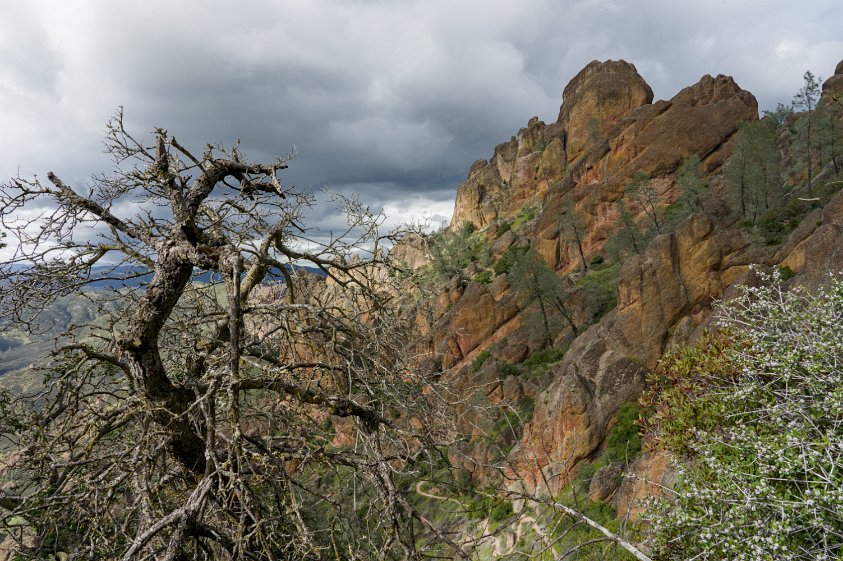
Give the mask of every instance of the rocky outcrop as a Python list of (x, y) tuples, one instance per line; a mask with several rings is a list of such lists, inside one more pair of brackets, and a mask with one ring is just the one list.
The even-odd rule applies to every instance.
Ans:
[(623, 60), (611, 61), (604, 62), (592, 61), (575, 76), (564, 89), (563, 100), (557, 123), (562, 129), (563, 144), (568, 164), (572, 163), (580, 157), (588, 146), (600, 141), (618, 121), (636, 109), (653, 101), (653, 93), (650, 87), (637, 72), (633, 65)]
[(688, 218), (672, 233), (655, 239), (645, 253), (630, 260), (622, 268), (618, 285), (618, 307), (576, 339), (553, 375), (553, 381), (537, 402), (534, 418), (525, 428), (522, 441), (510, 458), (518, 477), (531, 489), (544, 479), (552, 483), (552, 493), (568, 482), (577, 462), (591, 456), (603, 442), (610, 424), (620, 405), (637, 398), (644, 385), (645, 376), (669, 346), (688, 342), (709, 314), (713, 303), (728, 286), (745, 274), (750, 263), (767, 261), (770, 251), (751, 244), (736, 230), (717, 230), (709, 216), (698, 214)]
[(834, 74), (823, 83), (822, 88), (822, 98), (825, 103), (832, 103), (836, 105), (843, 103), (843, 61), (837, 64)]
[[(545, 197), (544, 206), (536, 227), (538, 234), (532, 247), (550, 263), (563, 270), (570, 270), (576, 266), (575, 246), (560, 233), (560, 216), (572, 207), (582, 221), (586, 234), (582, 242), (588, 258), (600, 252), (609, 236), (617, 227), (619, 220), (618, 200), (624, 196), (624, 188), (638, 172), (647, 174), (666, 205), (674, 202), (679, 194), (673, 175), (682, 162), (695, 155), (702, 159), (706, 171), (715, 171), (723, 164), (730, 150), (729, 140), (742, 122), (757, 119), (757, 103), (751, 94), (739, 88), (732, 78), (720, 75), (716, 79), (706, 75), (696, 84), (681, 91), (671, 100), (641, 107), (617, 123), (608, 134), (607, 142), (593, 145), (569, 171), (560, 184), (557, 192)], [(627, 202), (628, 208), (641, 214), (642, 210)]]
[(418, 234), (409, 234), (401, 239), (390, 251), (390, 256), (394, 262), (413, 271), (429, 264), (431, 261), (427, 240), (422, 236)]
[(481, 344), (489, 344), (504, 326), (517, 315), (519, 308), (511, 294), (506, 293), (505, 277), (499, 277), (496, 283), (490, 285), (471, 283), (462, 291), (458, 281), (446, 294), (447, 301), (443, 302), (446, 312), (439, 320), (434, 329), (433, 350), (443, 369), (448, 369), (464, 360)]
[[(521, 442), (511, 453), (509, 460), (512, 472), (510, 479), (519, 482), (519, 487), (531, 491), (557, 493), (573, 476), (577, 462), (590, 456), (603, 440), (610, 420), (621, 405), (637, 396), (644, 387), (645, 368), (621, 350), (623, 342), (617, 338), (622, 334), (615, 328), (616, 314), (611, 312), (605, 319), (576, 339), (561, 364), (552, 373), (553, 382), (537, 401), (533, 419), (525, 427)], [(550, 489), (544, 488), (545, 481)]]
[(696, 154), (704, 161), (706, 171), (716, 170), (725, 161), (730, 149), (728, 142), (741, 122), (758, 118), (757, 102), (751, 93), (741, 89), (729, 76), (705, 76), (697, 83), (682, 90), (670, 100), (652, 103), (652, 91), (632, 65), (624, 61), (594, 61), (582, 70), (565, 88), (558, 121), (548, 126), (534, 117), (511, 141), (497, 146), (491, 159), (475, 162), (465, 183), (458, 187), (452, 224), (454, 230), (466, 221), (483, 228), (496, 220), (508, 220), (528, 204), (542, 204), (544, 211), (538, 229), (543, 241), (538, 249), (547, 260), (559, 266), (567, 260), (569, 249), (559, 235), (558, 218), (567, 202), (564, 195), (572, 191), (580, 191), (571, 195), (591, 234), (586, 243), (599, 251), (608, 232), (618, 220), (614, 202), (622, 196), (624, 187), (635, 173), (642, 172), (664, 182), (665, 188), (674, 190), (671, 175), (685, 159)]
[[(626, 187), (637, 173), (645, 173), (662, 206), (674, 203), (680, 195), (675, 176), (680, 165), (692, 155), (701, 158), (700, 173), (712, 182), (711, 193), (717, 193), (723, 181), (721, 173), (740, 123), (758, 118), (756, 99), (727, 76), (705, 76), (667, 101), (652, 102), (652, 93), (631, 64), (611, 61), (591, 64), (568, 84), (558, 121), (548, 126), (534, 118), (512, 140), (497, 147), (491, 159), (473, 164), (468, 179), (459, 189), (452, 228), (466, 220), (486, 230), (492, 258), (500, 258), (511, 246), (528, 244), (574, 286), (581, 273), (579, 249), (564, 231), (565, 217), (574, 212), (580, 221), (581, 245), (587, 261), (603, 256), (606, 242), (619, 225), (619, 201), (627, 195)], [(815, 287), (843, 264), (843, 195), (839, 194), (823, 208), (810, 213), (782, 246), (767, 245), (735, 225), (715, 207), (686, 219), (670, 233), (655, 238), (643, 254), (624, 262), (618, 278), (617, 307), (574, 340), (563, 359), (546, 374), (544, 388), (512, 381), (488, 399), (517, 401), (522, 394), (535, 398), (535, 413), (504, 462), (504, 480), (525, 490), (555, 493), (575, 475), (578, 462), (598, 455), (620, 406), (638, 397), (647, 374), (670, 347), (693, 341), (712, 321), (713, 302), (734, 292), (738, 283), (751, 281), (750, 264), (786, 267), (798, 274), (793, 282)], [(476, 287), (469, 282), (463, 292), (448, 291), (447, 312), (434, 331), (443, 367), (449, 365), (480, 385), (495, 382), (496, 362), (471, 373), (468, 364), (482, 350), (489, 350), (493, 359), (517, 363), (537, 349), (502, 274), (491, 285)], [(613, 489), (614, 476), (608, 473), (589, 493), (598, 499), (615, 501), (620, 513), (637, 513), (639, 498), (655, 494), (655, 486), (627, 481)], [(647, 452), (628, 469), (642, 478), (665, 485), (674, 481), (669, 459), (664, 453)], [(519, 213), (526, 203), (542, 207), (536, 219), (497, 236), (497, 227)], [(463, 457), (475, 457), (475, 466), (495, 463), (490, 447), (474, 452), (467, 448)], [(824, 84), (825, 104), (838, 89), (843, 93), (843, 82), (834, 77)], [(624, 204), (637, 220), (643, 219), (643, 209), (627, 196)], [(834, 75), (843, 78), (843, 62)]]
[(471, 168), (467, 181), (458, 187), (454, 213), (451, 224), (452, 228), (459, 228), (463, 222), (470, 222), (481, 228), (496, 220), (513, 216), (526, 204), (539, 201), (548, 190), (563, 179), (570, 163), (578, 159), (587, 147), (604, 136), (615, 123), (633, 110), (652, 101), (652, 91), (632, 65), (624, 61), (594, 61), (581, 71), (564, 89), (564, 99), (557, 122), (547, 125), (535, 117), (509, 141), (497, 146), (490, 160), (478, 160)]

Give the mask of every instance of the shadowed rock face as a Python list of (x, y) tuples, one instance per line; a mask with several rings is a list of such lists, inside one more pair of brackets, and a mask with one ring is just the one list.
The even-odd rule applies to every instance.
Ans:
[(823, 83), (822, 90), (822, 97), (824, 102), (831, 102), (840, 103), (843, 96), (843, 60), (836, 67), (833, 75)]
[(555, 492), (566, 483), (577, 462), (590, 456), (605, 438), (611, 421), (621, 404), (636, 399), (644, 387), (644, 377), (671, 344), (688, 342), (699, 324), (708, 316), (715, 298), (719, 297), (725, 288), (746, 272), (749, 264), (765, 257), (748, 244), (737, 231), (717, 231), (708, 216), (700, 214), (689, 217), (672, 233), (657, 238), (643, 255), (637, 256), (625, 264), (620, 274), (618, 307), (598, 323), (576, 339), (553, 375), (553, 381), (537, 402), (534, 418), (525, 429), (522, 441), (511, 457), (527, 487), (538, 484), (542, 472), (553, 485), (550, 491)]

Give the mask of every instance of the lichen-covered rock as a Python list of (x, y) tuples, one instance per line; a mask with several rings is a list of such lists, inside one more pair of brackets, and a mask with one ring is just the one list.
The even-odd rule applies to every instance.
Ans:
[[(543, 208), (536, 225), (537, 235), (531, 247), (550, 264), (566, 272), (576, 269), (578, 258), (570, 241), (560, 234), (560, 216), (573, 206), (585, 231), (581, 244), (588, 259), (601, 252), (610, 234), (617, 229), (619, 221), (618, 199), (623, 197), (625, 187), (638, 172), (651, 176), (652, 185), (662, 194), (663, 205), (673, 203), (679, 195), (673, 176), (680, 165), (694, 154), (703, 160), (705, 170), (713, 171), (723, 164), (731, 148), (729, 141), (742, 122), (757, 119), (757, 103), (750, 93), (738, 87), (732, 78), (722, 75), (715, 78), (706, 75), (696, 84), (682, 90), (671, 100), (642, 106), (618, 121), (601, 141), (593, 144), (569, 167), (554, 189), (545, 196)], [(644, 211), (628, 203), (627, 207), (640, 214)]]
[(509, 457), (516, 478), (521, 479), (527, 489), (543, 491), (542, 483), (546, 480), (551, 487), (550, 492), (554, 494), (570, 481), (570, 477), (577, 462), (591, 455), (603, 440), (610, 420), (622, 404), (636, 397), (644, 387), (645, 368), (619, 349), (624, 347), (617, 338), (619, 334), (615, 327), (615, 313), (610, 314), (575, 340), (562, 362), (552, 373), (554, 382), (537, 400), (533, 420), (525, 427), (522, 441)]
[(462, 361), (482, 343), (487, 341), (506, 323), (515, 317), (519, 310), (514, 300), (500, 291), (500, 286), (469, 283), (448, 312), (440, 319), (435, 328), (433, 346), (438, 355), (441, 356), (442, 369), (450, 368)]

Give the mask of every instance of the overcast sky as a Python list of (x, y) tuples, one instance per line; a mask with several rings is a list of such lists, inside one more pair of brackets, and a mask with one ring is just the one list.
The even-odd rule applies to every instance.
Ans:
[(80, 186), (90, 174), (111, 168), (101, 144), (106, 120), (122, 105), (130, 129), (144, 134), (159, 125), (198, 150), (208, 142), (229, 145), (236, 139), (252, 159), (265, 159), (298, 148), (286, 182), (308, 189), (321, 186), (359, 193), (374, 206), (382, 205), (396, 219), (425, 214), (437, 223), (450, 217), (455, 191), (474, 159), (489, 157), (495, 145), (508, 139), (535, 114), (548, 123), (556, 119), (564, 85), (589, 61), (622, 58), (635, 64), (658, 98), (668, 98), (706, 74), (729, 74), (757, 97), (763, 110), (791, 99), (806, 69), (827, 78), (843, 55), (843, 9), (840, 0), (573, 1), (567, 0), (467, 1), (451, 0), (163, 1), (141, 0), (62, 1), (0, 0), (0, 177), (52, 172)]

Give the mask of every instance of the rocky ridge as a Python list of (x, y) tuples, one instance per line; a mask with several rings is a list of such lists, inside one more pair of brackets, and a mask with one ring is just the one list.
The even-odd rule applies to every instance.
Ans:
[[(437, 358), (438, 365), (468, 387), (490, 387), (489, 400), (517, 403), (529, 398), (536, 405), (517, 442), (501, 451), (477, 442), (455, 457), (482, 481), (490, 472), (503, 473), (508, 486), (519, 490), (555, 493), (572, 479), (579, 463), (600, 452), (620, 406), (637, 398), (645, 384), (645, 375), (671, 346), (692, 342), (710, 323), (714, 301), (728, 295), (736, 284), (753, 280), (750, 265), (780, 266), (797, 274), (793, 282), (816, 284), (843, 262), (843, 195), (838, 194), (823, 208), (815, 209), (779, 246), (761, 243), (717, 208), (689, 216), (673, 230), (655, 238), (643, 253), (623, 262), (618, 274), (616, 307), (584, 332), (575, 334), (563, 328), (554, 335), (554, 346), (571, 345), (562, 359), (540, 378), (526, 380), (512, 374), (501, 377), (500, 364), (519, 363), (542, 347), (525, 324), (524, 314), (503, 273), (487, 285), (455, 277), (441, 296), (427, 351)], [(741, 123), (758, 119), (757, 100), (727, 76), (705, 76), (670, 99), (653, 102), (651, 90), (632, 65), (623, 61), (592, 62), (566, 86), (558, 120), (548, 125), (534, 118), (510, 140), (496, 147), (491, 158), (473, 163), (466, 181), (457, 190), (452, 232), (469, 223), (486, 237), (492, 259), (501, 259), (511, 247), (528, 247), (560, 274), (560, 282), (578, 283), (579, 249), (563, 233), (560, 218), (572, 209), (582, 217), (584, 260), (601, 259), (608, 237), (619, 228), (619, 205), (635, 174), (646, 173), (665, 205), (675, 202), (681, 195), (675, 176), (682, 162), (695, 155), (701, 160), (701, 170), (716, 194), (721, 188), (723, 168)], [(636, 512), (636, 500), (657, 492), (654, 483), (671, 483), (672, 477), (666, 456), (646, 452), (628, 468), (640, 479), (627, 479), (616, 491), (595, 491), (602, 499), (614, 501), (619, 513)], [(823, 87), (824, 100), (843, 92), (843, 62)], [(499, 234), (498, 229), (524, 213), (525, 207), (538, 209), (518, 230)], [(574, 316), (585, 324), (584, 313), (573, 298)], [(626, 199), (639, 220), (644, 212)], [(481, 353), (491, 357), (477, 366)], [(483, 432), (482, 421), (472, 431)]]

